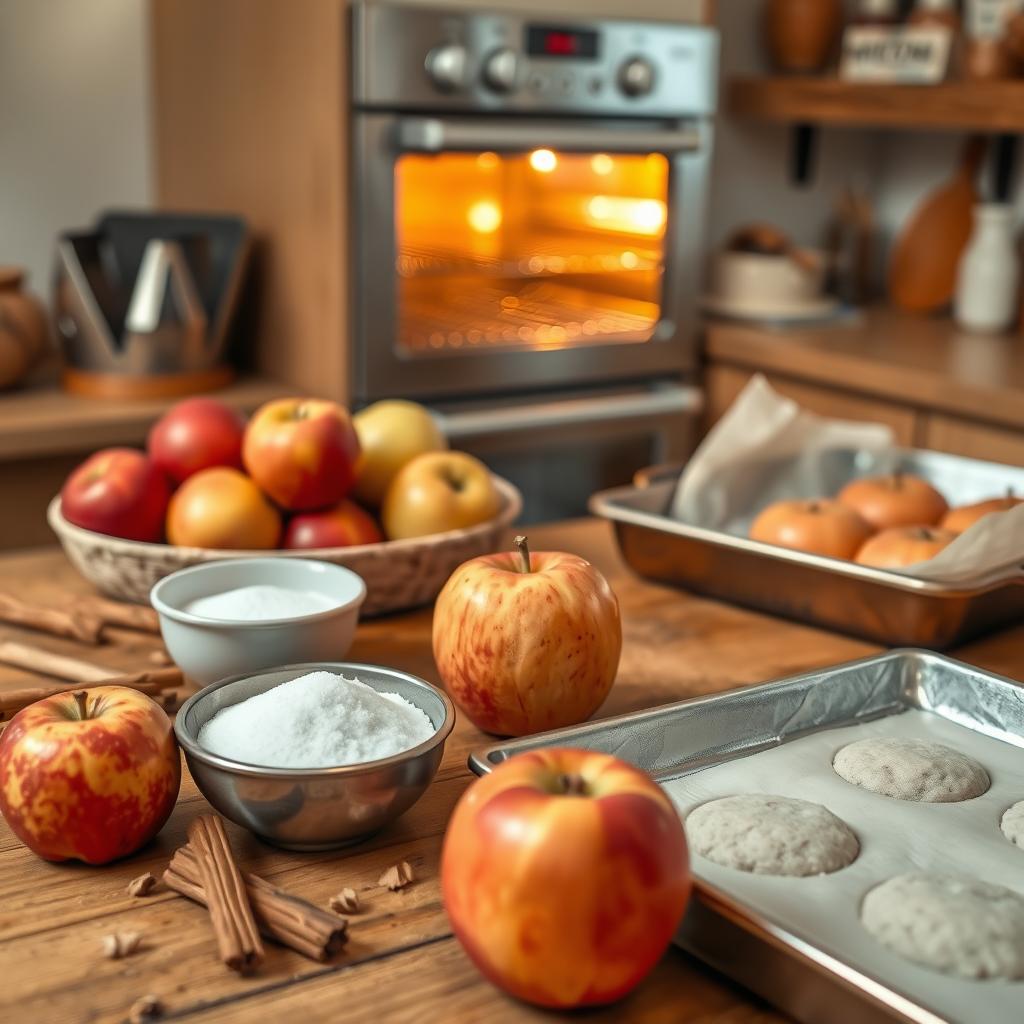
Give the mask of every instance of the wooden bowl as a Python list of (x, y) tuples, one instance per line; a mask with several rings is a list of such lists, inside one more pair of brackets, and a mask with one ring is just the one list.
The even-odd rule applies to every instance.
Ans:
[(51, 501), (46, 515), (68, 558), (81, 574), (103, 593), (111, 597), (148, 604), (150, 588), (160, 579), (186, 566), (225, 558), (280, 556), (318, 559), (349, 568), (365, 580), (368, 595), (360, 613), (365, 616), (420, 606), (433, 600), (456, 567), (467, 559), (498, 550), (505, 544), (507, 532), (522, 509), (522, 496), (514, 485), (500, 477), (493, 477), (501, 499), (500, 513), (492, 520), (473, 527), (411, 539), (356, 546), (287, 551), (203, 549), (126, 540), (83, 529), (68, 522), (62, 514), (59, 495)]

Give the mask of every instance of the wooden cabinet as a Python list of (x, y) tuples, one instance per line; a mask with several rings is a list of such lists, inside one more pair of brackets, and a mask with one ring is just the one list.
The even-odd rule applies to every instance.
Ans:
[(1014, 431), (941, 415), (932, 415), (926, 419), (921, 446), (928, 448), (986, 460), (1024, 466), (1024, 430)]

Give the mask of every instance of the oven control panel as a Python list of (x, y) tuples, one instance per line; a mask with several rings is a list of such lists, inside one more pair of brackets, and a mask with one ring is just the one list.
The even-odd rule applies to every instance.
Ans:
[(354, 104), (363, 108), (572, 113), (595, 115), (661, 117), (708, 116), (715, 110), (718, 38), (712, 28), (674, 23), (604, 19), (574, 20), (515, 12), (432, 8), (383, 3), (354, 4), (352, 41)]

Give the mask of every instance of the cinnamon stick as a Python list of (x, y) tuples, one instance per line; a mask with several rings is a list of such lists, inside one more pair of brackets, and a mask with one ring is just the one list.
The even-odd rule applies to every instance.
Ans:
[(263, 960), (264, 952), (248, 898), (246, 885), (234, 860), (221, 818), (211, 815), (203, 815), (191, 822), (188, 828), (189, 841), (195, 856), (199, 878), (222, 960), (229, 968), (244, 973), (255, 969)]
[(84, 604), (87, 609), (99, 617), (104, 625), (112, 625), (127, 629), (160, 635), (159, 617), (152, 607), (121, 602), (97, 596), (89, 598)]
[(0, 593), (0, 621), (41, 631), (95, 645), (100, 643), (104, 622), (98, 614), (77, 609), (63, 609), (38, 606), (27, 603), (7, 593)]
[[(341, 950), (347, 939), (347, 922), (345, 918), (324, 910), (309, 902), (278, 887), (254, 874), (245, 873), (243, 877), (255, 920), (262, 934), (295, 950), (306, 957), (322, 962)], [(175, 851), (163, 879), (168, 888), (206, 906), (206, 895), (200, 879), (197, 858), (189, 843)]]
[(132, 679), (136, 682), (157, 682), (164, 688), (181, 684), (184, 675), (178, 667), (148, 669), (133, 673), (124, 673), (119, 670), (79, 659), (57, 654), (35, 646), (14, 641), (0, 642), (0, 662), (30, 671), (72, 681), (78, 684), (91, 683), (102, 683), (106, 685), (131, 685)]
[[(56, 684), (51, 687), (26, 688), (0, 692), (0, 720), (7, 718), (33, 703), (51, 696), (69, 691), (94, 688), (102, 683), (97, 682), (84, 684)], [(152, 697), (162, 696), (164, 691), (155, 683), (138, 683), (131, 688)]]

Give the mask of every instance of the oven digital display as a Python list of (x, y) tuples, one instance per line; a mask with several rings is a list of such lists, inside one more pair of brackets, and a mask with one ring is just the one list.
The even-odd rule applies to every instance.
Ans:
[(576, 28), (546, 25), (528, 25), (526, 31), (526, 45), (527, 53), (532, 56), (561, 57), (580, 59), (597, 59), (599, 36), (596, 31)]

